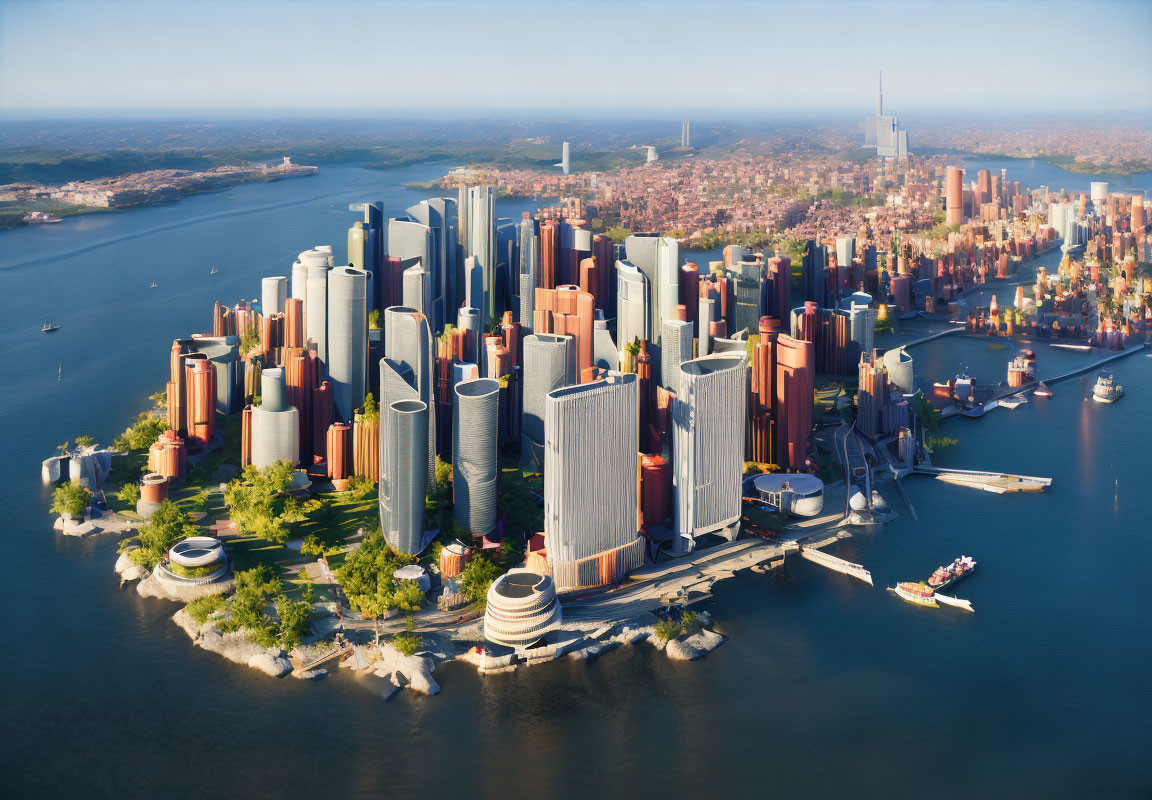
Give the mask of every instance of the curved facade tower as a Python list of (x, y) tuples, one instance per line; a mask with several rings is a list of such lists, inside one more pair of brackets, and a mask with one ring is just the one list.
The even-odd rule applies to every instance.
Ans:
[(681, 365), (679, 389), (672, 410), (674, 433), (673, 456), (673, 477), (675, 533), (672, 552), (683, 554), (693, 550), (695, 536), (714, 532), (732, 541), (738, 532), (741, 514), (747, 372), (743, 354), (724, 353), (694, 359)]
[(454, 387), (455, 399), (453, 409), (452, 448), (454, 515), (456, 523), (476, 536), (484, 536), (493, 530), (497, 519), (498, 443), (498, 401), (500, 388), (499, 381), (491, 378), (483, 378), (459, 383)]
[(947, 167), (945, 191), (946, 197), (946, 225), (958, 225), (964, 223), (963, 170), (957, 167)]
[(287, 404), (284, 380), (284, 370), (280, 368), (266, 368), (261, 373), (261, 404), (251, 408), (251, 464), (263, 469), (282, 459), (294, 464), (299, 461), (299, 434), (300, 430), (299, 411), (294, 407)]
[(263, 277), (261, 284), (261, 311), (265, 318), (273, 314), (284, 313), (287, 296), (288, 280), (286, 276)]
[(635, 265), (626, 261), (618, 261), (617, 266), (618, 294), (617, 298), (618, 312), (616, 341), (621, 350), (636, 340), (643, 341), (649, 340), (650, 321), (649, 308), (650, 282), (646, 275)]
[(307, 283), (307, 296), (305, 302), (305, 316), (306, 338), (314, 342), (317, 356), (321, 364), (321, 375), (326, 374), (328, 359), (327, 332), (328, 302), (327, 298), (329, 266), (310, 266), (308, 270)]
[(603, 585), (623, 578), (628, 571), (644, 564), (643, 540), (638, 534), (637, 464), (639, 440), (638, 405), (638, 382), (635, 374), (609, 373), (605, 379), (555, 390), (547, 395), (545, 461), (545, 549), (558, 590)]
[[(387, 220), (384, 253), (385, 257), (400, 258), (400, 270), (405, 272), (413, 266), (419, 264), (429, 275), (421, 282), (420, 290), (422, 299), (418, 306), (406, 302), (405, 305), (417, 308), (427, 315), (431, 312), (433, 305), (432, 288), (434, 281), (429, 277), (435, 266), (435, 243), (432, 229), (428, 226), (412, 220), (394, 219)], [(406, 296), (410, 286), (414, 286), (405, 274), (404, 283)]]
[(562, 620), (562, 613), (553, 580), (549, 576), (537, 574), (521, 568), (515, 568), (495, 580), (488, 590), (484, 621), (484, 636), (487, 641), (517, 649), (523, 649), (541, 640), (550, 631), (558, 627)]
[(385, 356), (407, 368), (411, 374), (411, 386), (416, 389), (418, 398), (428, 405), (429, 434), (427, 479), (431, 482), (435, 480), (435, 414), (433, 380), (434, 367), (433, 344), (429, 321), (426, 316), (411, 308), (396, 306), (385, 310), (384, 318), (385, 338)]
[(548, 393), (575, 382), (570, 370), (570, 349), (572, 341), (570, 337), (550, 334), (532, 334), (523, 339), (524, 379), (521, 434), (521, 462), (527, 468), (544, 469), (545, 416), (546, 400)]
[(428, 405), (418, 400), (400, 400), (390, 404), (387, 415), (388, 437), (392, 445), (389, 449), (389, 481), (385, 495), (383, 481), (380, 500), (382, 524), (387, 520), (387, 526), (383, 528), (385, 539), (393, 549), (406, 554), (417, 554), (423, 550), (425, 501), (428, 483), (423, 454), (429, 447)]
[(483, 339), (482, 322), (479, 309), (470, 307), (459, 307), (457, 314), (457, 328), (469, 332), (469, 345), (465, 355), (465, 360), (475, 364), (480, 368), (482, 364), (481, 355), (481, 343)]
[(367, 342), (367, 320), (369, 277), (365, 270), (349, 267), (338, 267), (328, 272), (328, 376), (333, 388), (333, 399), (339, 420), (348, 422), (353, 419), (354, 410), (363, 404), (366, 392)]
[(319, 245), (310, 250), (301, 252), (292, 266), (290, 293), (291, 297), (306, 300), (307, 296), (307, 286), (308, 268), (316, 266), (331, 267), (333, 263), (331, 246), (325, 245)]

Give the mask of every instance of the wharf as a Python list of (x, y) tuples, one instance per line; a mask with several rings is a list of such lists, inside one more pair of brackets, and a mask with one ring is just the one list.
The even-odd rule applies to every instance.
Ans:
[(1052, 484), (1052, 478), (1017, 475), (986, 471), (955, 469), (923, 465), (919, 465), (913, 468), (912, 473), (929, 475), (943, 481), (999, 494), (1023, 492), (1041, 492)]

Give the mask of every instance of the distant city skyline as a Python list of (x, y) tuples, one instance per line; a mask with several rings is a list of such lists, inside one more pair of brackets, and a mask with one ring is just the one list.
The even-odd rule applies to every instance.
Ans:
[[(738, 111), (766, 117), (785, 112), (861, 111), (873, 108), (877, 71), (884, 70), (886, 105), (896, 115), (952, 111), (1023, 112), (1145, 112), (1152, 107), (1152, 4), (1119, 0), (1097, 3), (1091, 11), (1066, 1), (989, 3), (827, 2), (822, 4), (722, 2), (705, 7), (682, 2), (507, 4), (505, 10), (459, 2), (393, 3), (345, 2), (93, 2), (0, 0), (0, 109), (32, 115), (57, 109), (132, 110), (134, 115), (199, 109), (231, 115), (297, 111), (362, 116), (480, 111), (542, 114), (590, 108), (603, 115)], [(1083, 68), (1102, 47), (1124, 78), (1104, 81), (1095, 70)]]

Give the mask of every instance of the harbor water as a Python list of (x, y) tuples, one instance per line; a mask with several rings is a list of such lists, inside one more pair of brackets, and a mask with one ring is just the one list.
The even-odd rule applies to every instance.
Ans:
[[(483, 679), (471, 667), (446, 665), (435, 673), (443, 691), (431, 699), (405, 691), (386, 704), (346, 672), (318, 683), (272, 679), (196, 648), (170, 618), (178, 606), (120, 589), (113, 571), (116, 538), (73, 539), (53, 533), (39, 464), (61, 442), (85, 433), (109, 443), (164, 383), (171, 339), (209, 326), (212, 301), (257, 297), (262, 275), (288, 274), (295, 253), (324, 242), (343, 254), (349, 202), (380, 198), (392, 214), (430, 194), (403, 186), (442, 174), (443, 164), (382, 171), (327, 166), (315, 177), (188, 197), (177, 204), (69, 219), (59, 224), (0, 233), (0, 434), (5, 462), (3, 560), (6, 569), (5, 668), (0, 700), (0, 793), (7, 797), (266, 796), (442, 797), (464, 790), (477, 797), (888, 796), (903, 791), (938, 797), (1147, 797), (1152, 790), (1152, 595), (1147, 458), (1152, 440), (1152, 360), (1139, 353), (1110, 366), (1126, 395), (1112, 406), (1089, 402), (1092, 375), (1056, 384), (1053, 397), (944, 424), (958, 444), (935, 453), (939, 465), (1052, 477), (1044, 494), (998, 496), (918, 476), (905, 482), (920, 521), (913, 521), (889, 483), (878, 486), (899, 516), (880, 531), (859, 533), (830, 551), (871, 570), (876, 588), (794, 557), (772, 574), (746, 574), (720, 583), (706, 606), (730, 641), (698, 663), (674, 663), (650, 647), (621, 648), (588, 665), (566, 660)], [(962, 368), (989, 382), (1001, 381), (1014, 347), (991, 351), (983, 340), (947, 337), (912, 349), (921, 379), (945, 379)], [(918, 580), (963, 553), (981, 564), (953, 593), (971, 600), (976, 613), (915, 607), (883, 591), (900, 580)], [(1037, 362), (1040, 375), (1066, 371), (1079, 354), (1043, 352)], [(51, 336), (39, 332), (45, 316), (63, 327)], [(507, 203), (499, 213), (515, 219), (526, 205)]]

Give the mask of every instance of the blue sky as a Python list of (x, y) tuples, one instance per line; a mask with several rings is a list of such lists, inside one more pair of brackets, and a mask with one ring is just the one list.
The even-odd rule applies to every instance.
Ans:
[(0, 0), (0, 108), (178, 109), (308, 109), (378, 113), (427, 110), (584, 110), (617, 114), (688, 110), (867, 110), (873, 107), (877, 70), (884, 70), (886, 107), (896, 114), (935, 111), (1124, 111), (1145, 114), (1152, 108), (1152, 2), (1045, 0), (1041, 2), (853, 2), (629, 2), (542, 0), (535, 2), (340, 2), (64, 0)]

